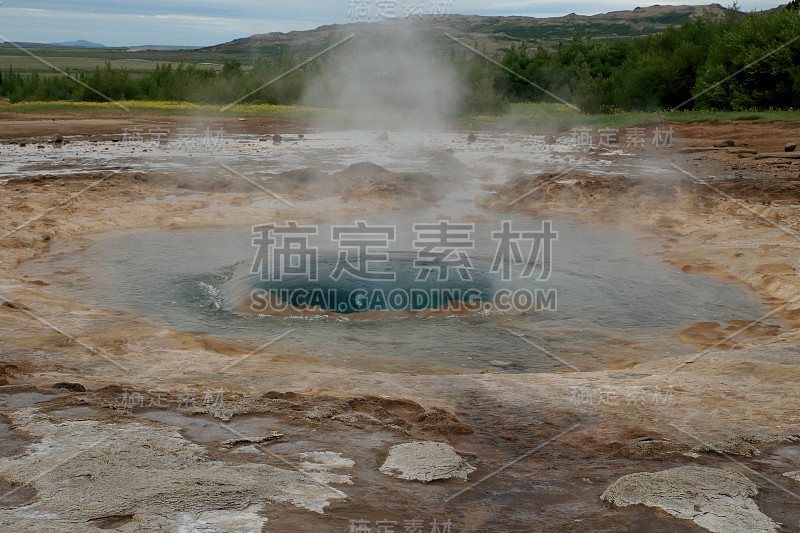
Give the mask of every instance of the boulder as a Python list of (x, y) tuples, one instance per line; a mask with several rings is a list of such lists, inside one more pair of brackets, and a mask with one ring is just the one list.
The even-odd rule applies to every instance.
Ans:
[(466, 480), (468, 475), (476, 469), (470, 465), (450, 446), (444, 443), (427, 441), (400, 444), (393, 446), (380, 470), (384, 474), (402, 479), (426, 482), (443, 479), (458, 478)]

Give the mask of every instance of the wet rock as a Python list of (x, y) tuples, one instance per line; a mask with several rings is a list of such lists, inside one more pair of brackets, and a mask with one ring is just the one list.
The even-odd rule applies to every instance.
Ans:
[(281, 143), (283, 139), (281, 135), (277, 134), (276, 134), (272, 136), (272, 141), (273, 139), (274, 144), (279, 144)]
[(230, 420), (235, 416), (242, 414), (246, 414), (257, 411), (264, 406), (259, 398), (247, 397), (230, 401), (225, 401), (215, 402), (208, 405), (196, 408), (192, 410), (192, 414), (207, 414), (224, 421)]
[(794, 152), (796, 149), (797, 148), (797, 144), (795, 143), (787, 143), (784, 148), (784, 151), (787, 152)]
[(687, 452), (691, 447), (686, 444), (676, 443), (669, 441), (645, 437), (628, 442), (621, 450), (620, 454), (626, 457), (636, 459), (640, 459), (656, 457)]
[(790, 433), (774, 434), (760, 433), (758, 434), (747, 434), (735, 435), (723, 441), (718, 441), (694, 446), (690, 451), (698, 453), (717, 453), (727, 455), (735, 455), (747, 457), (751, 457), (762, 453), (753, 444), (767, 444), (800, 442), (800, 433)]
[(781, 152), (776, 152), (772, 153), (760, 153), (756, 155), (755, 159), (759, 160), (764, 159), (772, 158), (785, 159), (800, 159), (800, 152), (793, 153)]
[(800, 432), (792, 432), (790, 433), (772, 434), (768, 433), (748, 434), (736, 435), (732, 438), (754, 444), (763, 443), (785, 443), (800, 442)]
[(377, 141), (385, 142), (390, 140), (389, 139), (388, 132), (385, 131), (375, 138), (376, 142)]
[(231, 449), (240, 445), (263, 444), (283, 438), (283, 434), (274, 431), (271, 435), (260, 437), (242, 437), (225, 441), (220, 445), (224, 449)]
[(336, 406), (318, 405), (306, 412), (305, 417), (310, 420), (323, 420), (331, 418), (341, 413), (341, 409), (336, 407)]
[(428, 441), (423, 441), (395, 445), (390, 450), (388, 456), (380, 470), (384, 474), (401, 479), (428, 482), (441, 479), (459, 478), (466, 480), (469, 473), (473, 472), (475, 468), (468, 464), (463, 458), (458, 455), (452, 447), (444, 443)]
[(60, 135), (55, 135), (52, 140), (53, 144), (60, 145), (64, 143), (64, 140), (62, 136)]
[(689, 520), (710, 531), (722, 533), (745, 532), (776, 532), (778, 525), (760, 511), (752, 498), (758, 493), (757, 486), (743, 474), (733, 470), (694, 466), (688, 466), (652, 473), (641, 472), (624, 476), (612, 483), (602, 495), (601, 499), (619, 507), (640, 504), (661, 509), (678, 518)]
[(747, 457), (751, 457), (756, 455), (760, 455), (760, 451), (751, 444), (745, 441), (733, 439), (731, 440), (721, 441), (701, 444), (693, 447), (691, 451), (697, 453), (715, 453), (723, 455), (733, 455)]
[(549, 135), (545, 137), (544, 142), (549, 145), (552, 145), (556, 143), (557, 142), (556, 137), (552, 135)]
[(86, 389), (81, 383), (60, 382), (53, 385), (53, 389), (63, 389), (70, 390), (76, 392), (85, 392)]
[(364, 429), (371, 427), (380, 427), (383, 423), (379, 419), (367, 413), (355, 412), (333, 416), (332, 419), (339, 421), (349, 426)]
[(477, 136), (473, 133), (470, 133), (467, 137), (467, 142), (469, 143), (473, 143), (477, 140)]
[(431, 433), (436, 433), (442, 435), (450, 434), (461, 435), (468, 435), (474, 432), (472, 428), (459, 420), (456, 416), (449, 412), (439, 408), (434, 407), (419, 414), (417, 418), (417, 426), (419, 430)]
[(14, 310), (25, 311), (30, 311), (29, 307), (21, 303), (16, 301), (6, 300), (4, 296), (2, 302), (0, 305)]

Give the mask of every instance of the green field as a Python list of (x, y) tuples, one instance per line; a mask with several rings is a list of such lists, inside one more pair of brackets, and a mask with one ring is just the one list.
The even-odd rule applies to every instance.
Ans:
[[(471, 129), (497, 129), (547, 131), (576, 127), (605, 128), (624, 128), (638, 125), (677, 122), (699, 122), (722, 123), (745, 122), (777, 122), (800, 123), (800, 111), (674, 111), (647, 113), (588, 114), (579, 113), (562, 104), (535, 103), (531, 104), (511, 104), (509, 112), (501, 116), (468, 116), (457, 119), (454, 126)], [(241, 104), (224, 111), (216, 105), (198, 105), (182, 102), (124, 101), (119, 103), (124, 109), (110, 102), (101, 103), (85, 102), (24, 102), (13, 104), (0, 104), (0, 112), (9, 112), (23, 114), (87, 116), (166, 116), (173, 115), (184, 116), (275, 117), (296, 120), (310, 120), (340, 116), (345, 119), (357, 115), (346, 112), (298, 106), (283, 106), (264, 104)]]
[[(152, 72), (158, 64), (170, 64), (176, 67), (181, 63), (157, 61), (146, 59), (102, 59), (87, 57), (75, 57), (51, 56), (43, 59), (57, 68), (68, 72), (89, 71), (99, 67), (104, 67), (106, 63), (110, 63), (113, 69), (126, 69), (132, 72)], [(27, 55), (8, 55), (0, 54), (0, 70), (5, 71), (11, 68), (20, 73), (32, 73), (36, 72), (40, 74), (59, 75), (59, 73), (42, 61)], [(222, 64), (207, 65), (209, 69), (218, 70), (222, 68)]]
[(200, 64), (216, 70), (220, 69), (224, 63), (237, 59), (247, 67), (253, 60), (248, 53), (236, 54), (213, 53), (201, 50), (130, 51), (122, 48), (81, 48), (59, 47), (24, 47), (25, 51), (9, 45), (0, 46), (0, 70), (5, 71), (11, 66), (18, 72), (47, 74), (54, 73), (53, 69), (30, 55), (32, 54), (63, 70), (72, 71), (87, 71), (104, 66), (107, 61), (116, 69), (124, 68), (132, 72), (152, 72), (158, 64), (171, 64), (175, 66), (182, 64)]

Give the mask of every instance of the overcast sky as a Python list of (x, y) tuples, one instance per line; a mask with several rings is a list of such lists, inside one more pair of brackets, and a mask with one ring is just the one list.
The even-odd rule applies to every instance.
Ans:
[[(204, 0), (2, 0), (0, 7), (0, 40), (35, 42), (62, 42), (83, 39), (111, 46), (154, 44), (173, 45), (212, 45), (259, 33), (312, 29), (320, 25), (351, 22), (357, 16), (375, 18), (380, 9), (401, 16), (408, 11), (428, 14), (434, 11), (453, 14), (518, 15), (541, 17), (558, 16), (570, 13), (593, 14), (650, 5), (624, 0), (609, 2), (590, 1), (541, 1), (507, 0), (495, 2), (479, 0), (239, 0), (232, 2)], [(740, 7), (747, 10), (772, 8), (779, 4), (774, 1), (741, 0)], [(690, 0), (678, 3), (698, 5), (709, 4), (708, 0), (694, 2)], [(362, 6), (359, 13), (356, 4)]]

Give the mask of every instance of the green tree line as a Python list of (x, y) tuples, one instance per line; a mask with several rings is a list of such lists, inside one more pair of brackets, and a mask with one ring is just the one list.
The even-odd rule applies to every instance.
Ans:
[[(679, 27), (671, 27), (662, 33), (633, 39), (609, 42), (577, 37), (551, 52), (541, 48), (532, 51), (524, 47), (510, 50), (501, 61), (507, 68), (587, 112), (623, 110), (654, 110), (675, 108), (726, 109), (777, 109), (800, 108), (800, 39), (800, 12), (796, 1), (783, 9), (758, 13), (742, 13), (733, 7), (721, 21), (705, 17), (687, 22)], [(553, 101), (552, 97), (518, 77), (508, 75), (505, 80), (498, 80), (504, 96), (513, 101)]]
[[(578, 36), (552, 50), (519, 46), (494, 58), (505, 68), (500, 68), (475, 53), (452, 53), (449, 59), (464, 81), (462, 112), (470, 114), (501, 114), (510, 102), (555, 101), (552, 95), (578, 106), (583, 112), (613, 112), (617, 110), (654, 110), (675, 108), (726, 109), (779, 109), (800, 108), (800, 39), (794, 40), (800, 33), (800, 0), (795, 0), (784, 8), (765, 12), (743, 13), (733, 7), (722, 20), (703, 17), (654, 35), (608, 42)], [(224, 105), (251, 93), (246, 103), (298, 104), (308, 83), (324, 68), (324, 63), (312, 62), (260, 90), (263, 85), (301, 63), (287, 51), (274, 60), (260, 58), (246, 71), (238, 61), (230, 61), (220, 71), (197, 65), (158, 65), (154, 71), (141, 74), (105, 65), (90, 72), (71, 72), (81, 83), (64, 76), (17, 73), (12, 68), (1, 74), (0, 95), (14, 102), (66, 100), (83, 101), (104, 101), (104, 95), (115, 100), (171, 100)]]

